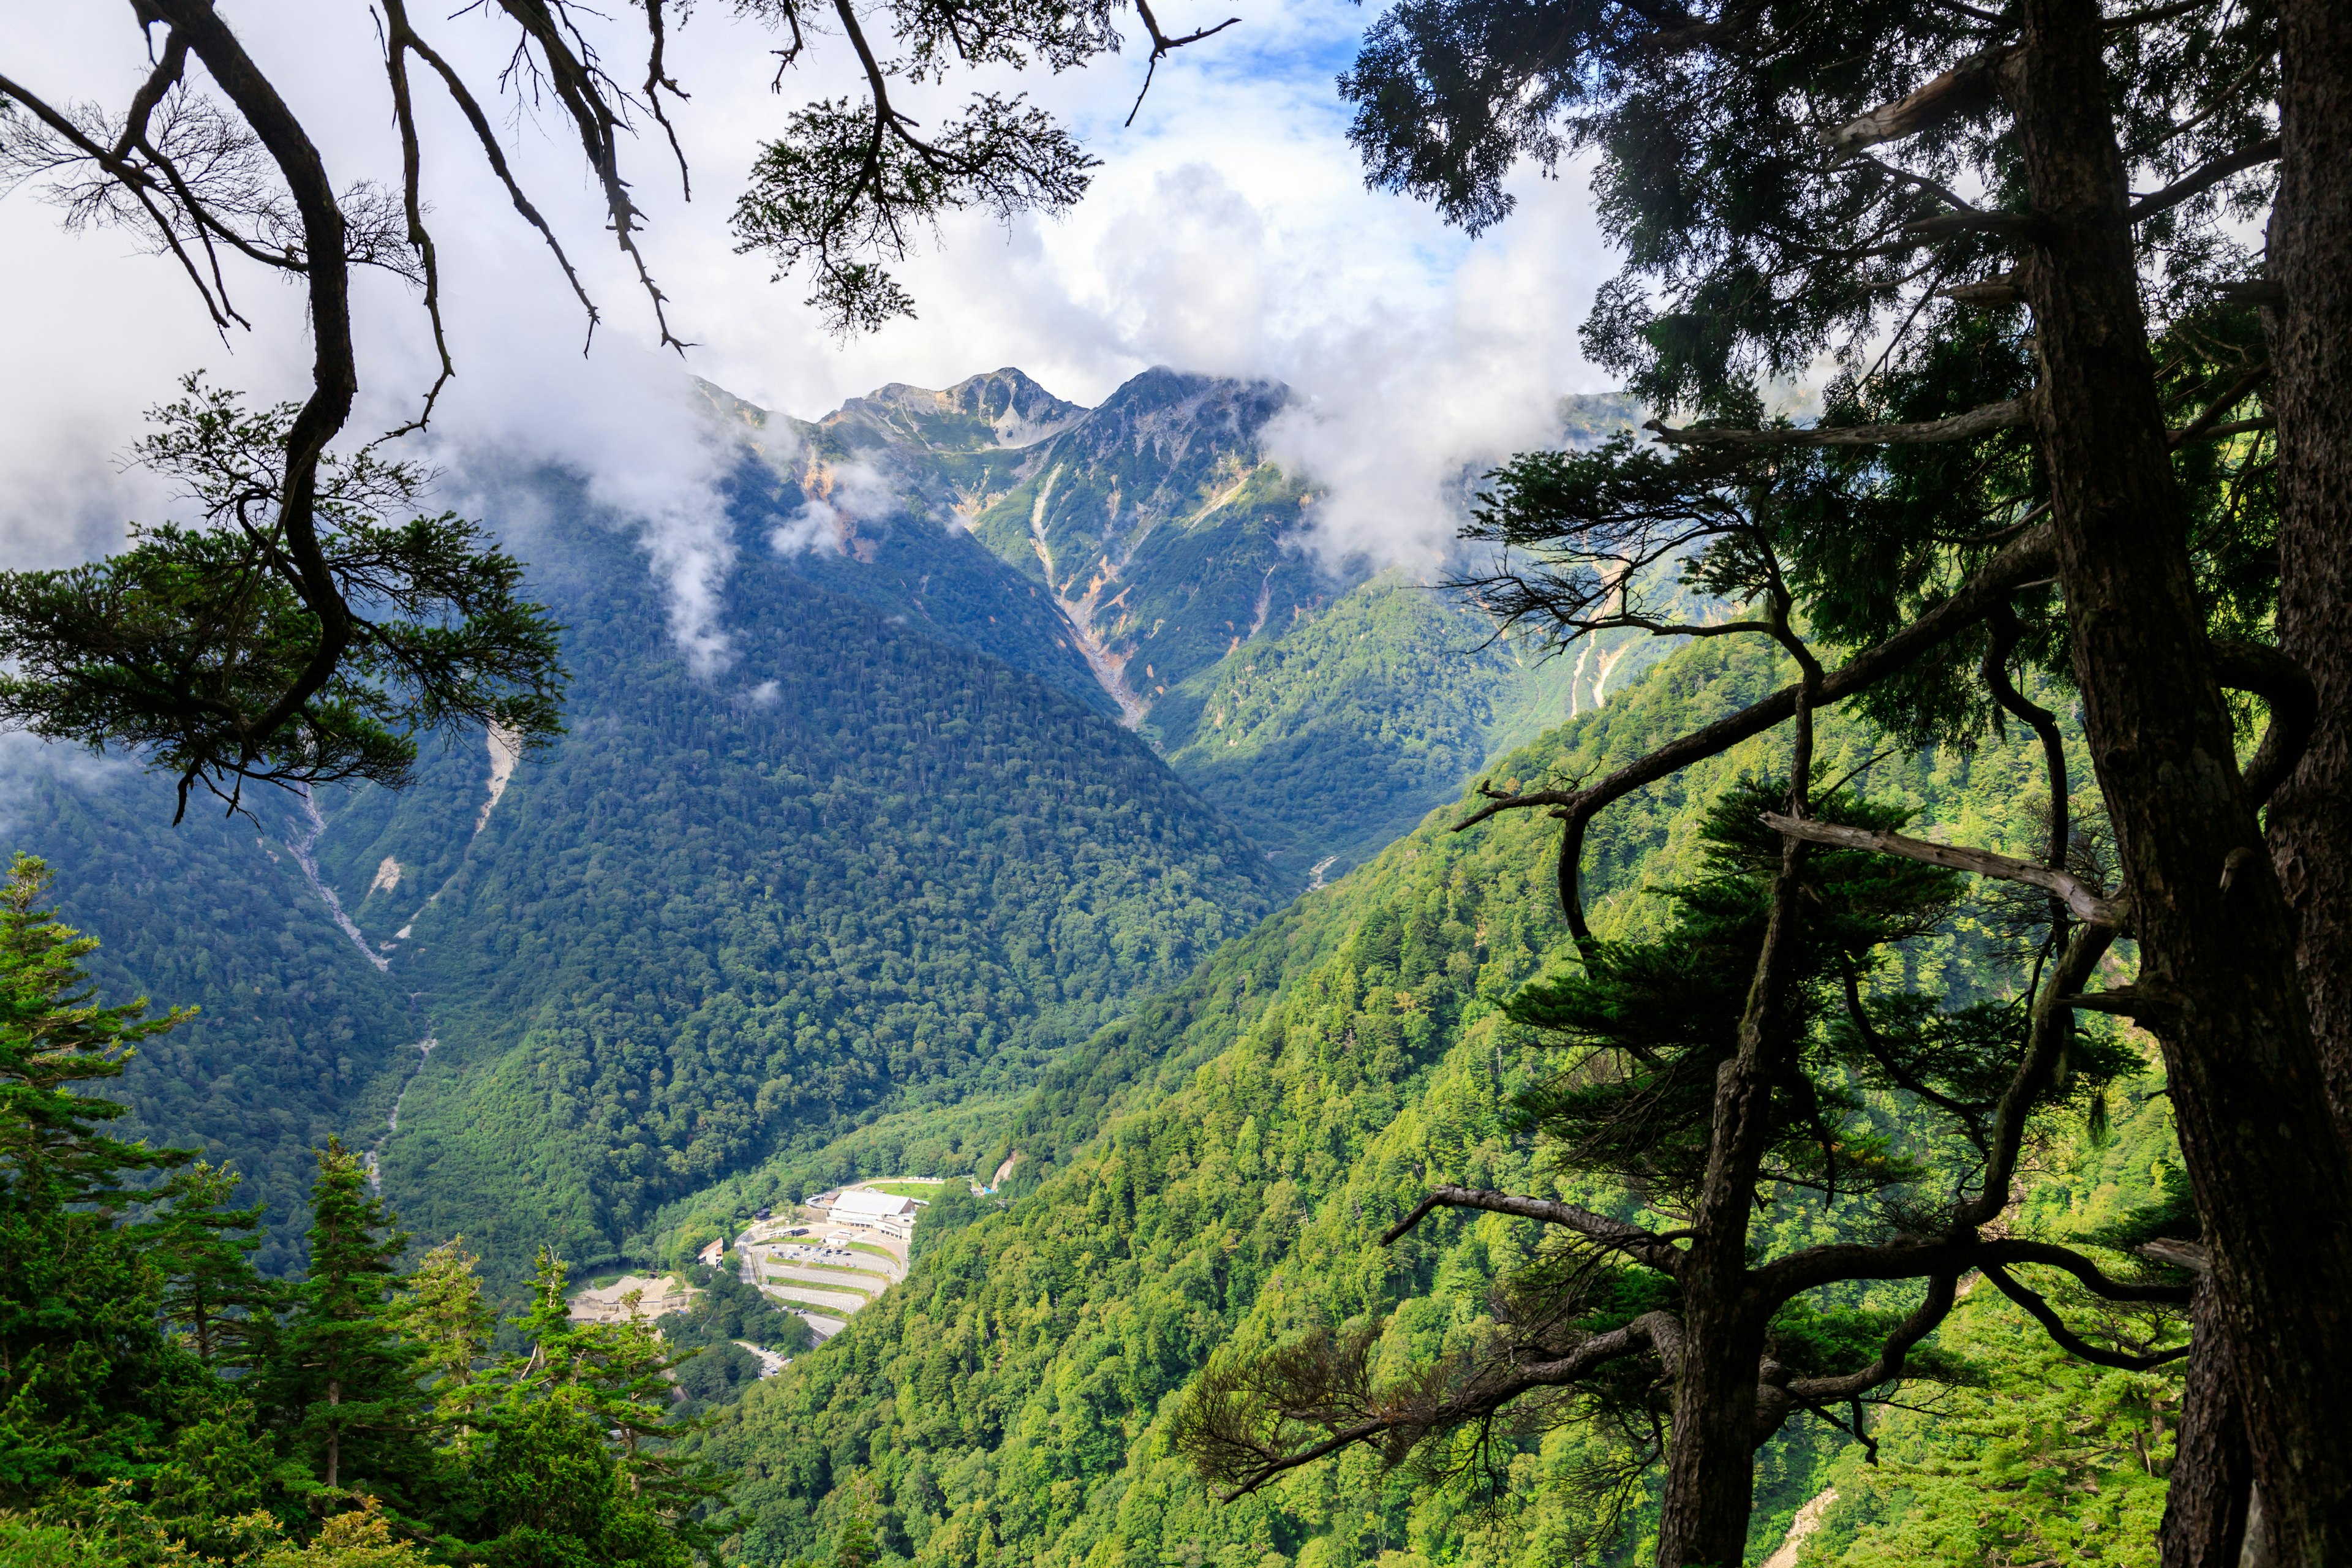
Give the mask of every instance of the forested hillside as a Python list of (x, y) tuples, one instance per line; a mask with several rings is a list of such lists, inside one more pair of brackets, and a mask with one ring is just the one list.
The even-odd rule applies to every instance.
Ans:
[[(1486, 622), (1398, 574), (1309, 548), (1317, 492), (1312, 476), (1289, 475), (1265, 458), (1260, 437), (1289, 397), (1279, 384), (1150, 370), (1090, 409), (1069, 404), (1009, 367), (937, 392), (894, 384), (811, 424), (755, 409), (713, 387), (705, 394), (729, 424), (747, 432), (774, 499), (802, 493), (839, 500), (824, 518), (842, 551), (814, 553), (803, 569), (826, 585), (910, 608), (952, 637), (980, 631), (972, 607), (928, 588), (927, 530), (889, 521), (919, 518), (970, 532), (1032, 586), (1020, 626), (988, 624), (985, 637), (1018, 639), (1034, 651), (1017, 659), (1114, 709), (1262, 850), (1288, 889), (1339, 876), (1450, 797), (1486, 760), (1619, 689), (1660, 653), (1654, 640), (1621, 632), (1597, 638), (1558, 667), (1540, 666), (1522, 645), (1490, 644)], [(1635, 410), (1621, 397), (1564, 399), (1560, 437), (1585, 446), (1631, 423)], [(1471, 464), (1451, 505), (1467, 507), (1479, 468)], [(1041, 615), (1060, 657), (1037, 655)]]
[(589, 1261), (625, 1249), (655, 1205), (786, 1148), (819, 1144), (893, 1109), (1017, 1089), (1056, 1047), (1089, 1034), (1137, 989), (1165, 986), (1270, 907), (1264, 859), (1119, 725), (1033, 593), (968, 538), (911, 513), (864, 523), (865, 557), (771, 545), (807, 499), (747, 463), (733, 500), (740, 554), (723, 605), (731, 663), (709, 677), (693, 673), (625, 520), (601, 516), (564, 475), (522, 475), (494, 505), (540, 595), (566, 625), (570, 734), (546, 754), (515, 761), (490, 745), (429, 757), (410, 791), (322, 791), (315, 804), (264, 790), (250, 821), (196, 813), (173, 830), (169, 789), (128, 770), (25, 752), (14, 843), (50, 859), (66, 913), (101, 938), (109, 984), (205, 1010), (123, 1080), (144, 1132), (234, 1163), (270, 1206), (269, 1265), (296, 1260), (310, 1150), (332, 1131), (379, 1154), (386, 1192), (423, 1236), (464, 1233), (509, 1278), (543, 1240)]
[(8, 752), (6, 827), (10, 848), (46, 857), (58, 872), (58, 900), (73, 924), (105, 939), (89, 962), (103, 994), (113, 1000), (146, 994), (159, 1012), (185, 1004), (202, 1007), (195, 1018), (144, 1046), (120, 1087), (134, 1109), (133, 1135), (201, 1150), (209, 1161), (232, 1162), (245, 1177), (244, 1198), (268, 1202), (274, 1220), (257, 1261), (274, 1274), (294, 1265), (315, 1163), (311, 1152), (334, 1133), (362, 1134), (383, 1124), (425, 1028), (408, 999), (332, 922), (287, 840), (300, 842), (309, 825), (281, 801), (260, 799), (266, 827), (197, 805), (175, 831), (172, 785), (121, 763), (100, 764), (18, 742)]
[[(1480, 1330), (1494, 1278), (1530, 1256), (1533, 1226), (1500, 1216), (1434, 1216), (1391, 1251), (1375, 1240), (1433, 1182), (1547, 1190), (1505, 1120), (1505, 1096), (1540, 1068), (1541, 1046), (1498, 1007), (1562, 947), (1548, 822), (1508, 818), (1456, 837), (1440, 816), (1335, 888), (1302, 899), (1054, 1072), (1024, 1117), (1024, 1196), (929, 1246), (912, 1277), (783, 1378), (753, 1391), (710, 1437), (709, 1452), (746, 1473), (741, 1559), (765, 1564), (822, 1554), (866, 1530), (885, 1554), (929, 1564), (1213, 1562), (1263, 1568), (1615, 1561), (1637, 1549), (1646, 1493), (1608, 1483), (1612, 1448), (1580, 1425), (1504, 1436), (1507, 1482), (1499, 1514), (1479, 1513), (1468, 1480), (1381, 1469), (1360, 1449), (1249, 1500), (1222, 1506), (1164, 1443), (1175, 1399), (1220, 1348), (1269, 1344), (1296, 1330), (1391, 1314), (1377, 1353), (1392, 1372)], [(2040, 1404), (1961, 1393), (1955, 1421), (1889, 1426), (1889, 1458), (1991, 1477), (2000, 1495), (1855, 1472), (1823, 1427), (1799, 1428), (1767, 1450), (1755, 1542), (1767, 1547), (1829, 1478), (1853, 1501), (1821, 1542), (1875, 1563), (1931, 1539), (1956, 1562), (2086, 1539), (2149, 1510), (2167, 1380), (2087, 1373), (2039, 1350), (2006, 1308), (1974, 1300), (1947, 1332), (1961, 1353), (2049, 1380)], [(1580, 774), (1759, 697), (1775, 679), (1769, 655), (1709, 642), (1684, 649), (1622, 698), (1503, 763), (1504, 775)], [(1769, 737), (1643, 792), (1595, 825), (1591, 919), (1604, 937), (1654, 930), (1664, 903), (1653, 889), (1690, 871), (1699, 808), (1726, 783), (1774, 765)], [(2172, 1154), (2163, 1104), (2141, 1080), (2114, 1108), (2116, 1132), (2096, 1142), (2055, 1126), (2041, 1144), (2044, 1175), (2022, 1224), (2063, 1234), (2149, 1198)], [(1961, 833), (2033, 784), (2039, 760), (2021, 746), (1892, 754), (1848, 723), (1825, 731), (1825, 771)], [(1905, 979), (1967, 995), (1988, 975), (1973, 916), (1907, 947)], [(1841, 1221), (1794, 1201), (1766, 1216), (1777, 1245), (1816, 1237)], [(2014, 1489), (2054, 1466), (2073, 1489)], [(1570, 1190), (1580, 1201), (1622, 1206), (1625, 1194)]]
[[(956, 1099), (1020, 1081), (1055, 1047), (1090, 1033), (1139, 986), (1169, 984), (1267, 907), (1258, 858), (1114, 722), (998, 661), (932, 638), (777, 566), (746, 567), (730, 591), (739, 662), (716, 692), (693, 679), (664, 638), (641, 576), (559, 605), (575, 624), (592, 610), (604, 626), (573, 655), (575, 732), (546, 761), (519, 769), (454, 879), (371, 924), (414, 930), (393, 961), (426, 978), (441, 1044), (414, 1086), (385, 1157), (386, 1183), (429, 1233), (462, 1230), (501, 1258), (552, 1234), (580, 1251), (626, 1245), (654, 1206), (782, 1147), (817, 1143), (909, 1097)], [(358, 856), (362, 867), (397, 850), (387, 839)]]
[[(1343, 873), (1458, 789), (1501, 746), (1622, 688), (1651, 648), (1541, 665), (1437, 594), (1359, 565), (1336, 575), (1298, 546), (1308, 489), (1265, 462), (1255, 444), (1281, 388), (1153, 371), (1088, 411), (1007, 370), (940, 392), (892, 385), (811, 424), (703, 392), (738, 458), (726, 489), (734, 558), (699, 674), (667, 633), (670, 612), (625, 518), (604, 516), (563, 473), (507, 471), (489, 490), (488, 512), (566, 629), (571, 734), (545, 755), (469, 745), (427, 758), (410, 789), (254, 795), (250, 818), (169, 822), (164, 791), (127, 767), (72, 766), (26, 750), (16, 842), (56, 866), (63, 909), (101, 938), (109, 982), (204, 1010), (124, 1080), (143, 1131), (236, 1163), (270, 1210), (268, 1267), (296, 1262), (310, 1149), (334, 1131), (376, 1154), (386, 1190), (425, 1235), (467, 1234), (503, 1270), (551, 1237), (583, 1261), (643, 1252), (675, 1205), (916, 1162), (966, 1164), (1003, 1140), (1040, 1066), (1254, 921), (1281, 894)], [(1623, 407), (1605, 400), (1563, 412), (1571, 437), (1622, 423)]]

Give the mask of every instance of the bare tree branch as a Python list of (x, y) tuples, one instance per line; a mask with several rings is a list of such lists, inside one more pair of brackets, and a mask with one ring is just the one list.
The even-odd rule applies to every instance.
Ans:
[(2181, 205), (2239, 172), (2279, 160), (2281, 153), (2281, 139), (2273, 136), (2214, 159), (2160, 190), (2134, 202), (2126, 214), (2127, 221), (2137, 223)]
[(1375, 1440), (1401, 1427), (1437, 1429), (1498, 1410), (1531, 1389), (1573, 1384), (1610, 1362), (1645, 1352), (1657, 1354), (1672, 1370), (1681, 1342), (1680, 1325), (1669, 1314), (1653, 1311), (1619, 1329), (1588, 1338), (1564, 1357), (1515, 1367), (1478, 1380), (1470, 1388), (1429, 1411), (1383, 1411), (1336, 1431), (1324, 1439), (1293, 1453), (1263, 1452), (1263, 1462), (1219, 1497), (1225, 1502), (1255, 1492), (1284, 1474), (1356, 1444)]
[(1560, 1201), (1444, 1184), (1433, 1189), (1402, 1219), (1382, 1235), (1381, 1244), (1388, 1247), (1415, 1227), (1431, 1212), (1437, 1207), (1467, 1208), (1514, 1215), (1567, 1227), (1592, 1241), (1670, 1275), (1676, 1271), (1683, 1255), (1667, 1237)]
[(1158, 62), (1172, 50), (1202, 40), (1239, 23), (1238, 16), (1180, 37), (1171, 38), (1163, 33), (1147, 0), (1135, 0), (1139, 18), (1144, 22), (1153, 46), (1148, 59), (1146, 79), (1123, 125), (1131, 127), (1151, 84)]
[(1931, 1276), (1927, 1292), (1919, 1307), (1900, 1322), (1888, 1336), (1874, 1361), (1854, 1372), (1839, 1376), (1792, 1380), (1782, 1386), (1788, 1394), (1811, 1405), (1853, 1398), (1902, 1376), (1909, 1351), (1944, 1321), (1956, 1301), (1958, 1277), (1954, 1272)]
[(2269, 708), (2271, 721), (2242, 774), (2249, 802), (2260, 807), (2295, 768), (2308, 745), (2317, 717), (2317, 697), (2310, 675), (2302, 666), (2277, 649), (2236, 639), (2215, 640), (2216, 675), (2223, 687), (2257, 693)]
[[(2054, 564), (2053, 534), (2045, 522), (2011, 542), (1952, 595), (1931, 607), (1901, 630), (1823, 675), (1820, 700), (1825, 706), (1866, 689), (1981, 619), (2019, 584), (2048, 575)], [(1657, 749), (1592, 784), (1571, 790), (1541, 790), (1513, 794), (1478, 786), (1486, 804), (1454, 826), (1454, 831), (1465, 831), (1506, 810), (1556, 806), (1589, 815), (1623, 795), (1785, 721), (1794, 713), (1800, 688), (1792, 686)]]
[(1654, 419), (1643, 426), (1668, 445), (1779, 448), (1945, 444), (1973, 440), (1996, 431), (2026, 426), (2033, 416), (2031, 394), (1935, 421), (1848, 426), (1817, 426), (1764, 430), (1676, 428)]
[(457, 70), (415, 31), (407, 17), (404, 0), (383, 0), (388, 28), (387, 49), (413, 51), (434, 68), (472, 130), (488, 164), (507, 192), (518, 213), (541, 235), (588, 318), (590, 342), (602, 317), (552, 229), (524, 193), (510, 168), (494, 130), (478, 100)]
[(689, 97), (666, 71), (664, 61), (666, 41), (663, 0), (645, 0), (649, 37), (646, 79), (643, 89), (647, 105), (667, 137), (680, 174), (682, 197), (691, 201), (691, 172), (674, 128), (661, 104), (660, 95), (665, 90), (685, 102)]
[(1979, 668), (2000, 707), (2031, 727), (2042, 745), (2050, 816), (2044, 865), (2053, 871), (2063, 871), (2069, 842), (2069, 777), (2063, 740), (2054, 713), (2025, 699), (2011, 681), (2006, 666), (2023, 630), (2011, 609), (2005, 604), (1991, 617), (1993, 635)]
[(2242, 402), (2253, 390), (2271, 376), (2273, 368), (2269, 360), (2263, 360), (2246, 368), (2207, 404), (2205, 407), (2187, 424), (2170, 432), (2167, 443), (2175, 448), (2209, 433), (2221, 416)]
[(2101, 1349), (2085, 1342), (2070, 1328), (2044, 1298), (2010, 1275), (1998, 1262), (1987, 1261), (1982, 1267), (1985, 1276), (2039, 1322), (2054, 1342), (2070, 1353), (2091, 1363), (2121, 1370), (2144, 1371), (2189, 1355), (2190, 1346), (2186, 1344), (2145, 1355), (2135, 1355)]
[[(215, 330), (225, 333), (231, 323), (250, 329), (250, 323), (231, 307), (224, 286), (216, 292), (182, 244), (175, 225), (153, 204), (152, 177), (85, 134), (71, 118), (14, 80), (0, 75), (0, 94), (21, 103), (56, 134), (97, 163), (135, 200), (153, 225), (160, 243), (174, 257), (203, 300)], [(220, 281), (217, 268), (214, 268), (214, 283)]]
[(2126, 906), (2095, 891), (2069, 872), (1973, 847), (1943, 845), (1881, 830), (1853, 827), (1768, 812), (1763, 820), (1781, 834), (1810, 842), (1885, 854), (1975, 874), (2040, 887), (2062, 899), (2079, 920), (2109, 925), (2123, 925), (2127, 918)]
[(635, 265), (642, 287), (653, 307), (661, 344), (682, 353), (690, 345), (675, 335), (666, 319), (666, 296), (657, 286), (635, 237), (639, 227), (638, 211), (620, 171), (618, 142), (624, 125), (614, 103), (624, 101), (604, 77), (593, 56), (573, 48), (548, 0), (498, 0), (500, 6), (539, 47), (551, 89), (573, 125), (584, 153), (604, 195), (615, 241)]

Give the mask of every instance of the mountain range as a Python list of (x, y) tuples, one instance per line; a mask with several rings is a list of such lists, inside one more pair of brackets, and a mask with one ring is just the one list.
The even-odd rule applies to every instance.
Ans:
[(1335, 569), (1305, 545), (1314, 489), (1265, 459), (1260, 438), (1287, 398), (1280, 385), (1150, 371), (1084, 409), (1008, 368), (937, 392), (893, 384), (805, 422), (700, 388), (729, 466), (720, 488), (735, 560), (717, 615), (728, 658), (708, 669), (674, 639), (634, 521), (600, 507), (579, 475), (520, 463), (495, 471), (484, 510), (565, 627), (570, 733), (546, 754), (517, 759), (495, 738), (429, 757), (409, 790), (351, 789), (261, 801), (248, 816), (170, 826), (161, 785), (127, 767), (15, 750), (16, 843), (53, 863), (67, 912), (100, 938), (108, 983), (201, 1013), (148, 1051), (123, 1082), (140, 1131), (233, 1162), (274, 1219), (266, 1263), (295, 1259), (311, 1150), (332, 1132), (373, 1152), (385, 1190), (422, 1235), (459, 1233), (510, 1270), (551, 1239), (583, 1264), (643, 1255), (665, 1209), (719, 1184), (982, 1157), (1055, 1060), (1307, 885), (1333, 880), (1454, 793), (1497, 749), (1596, 695), (1577, 668), (1491, 645), (1459, 605), (1364, 561)]
[[(1391, 1249), (1377, 1238), (1433, 1179), (1514, 1187), (1552, 1180), (1512, 1128), (1510, 1096), (1543, 1071), (1543, 1043), (1503, 1014), (1513, 992), (1571, 959), (1554, 881), (1555, 829), (1533, 814), (1452, 832), (1468, 780), (1587, 773), (1625, 762), (1788, 679), (1768, 647), (1603, 638), (1548, 662), (1392, 570), (1311, 549), (1317, 488), (1265, 456), (1280, 386), (1151, 371), (1084, 409), (1007, 369), (935, 391), (894, 385), (803, 422), (701, 388), (721, 448), (728, 574), (708, 628), (682, 642), (639, 521), (603, 508), (581, 475), (515, 463), (486, 490), (486, 513), (565, 628), (570, 731), (544, 754), (519, 757), (494, 733), (430, 756), (414, 785), (253, 800), (250, 816), (171, 821), (169, 786), (128, 766), (12, 742), (0, 755), (11, 840), (51, 861), (68, 915), (99, 937), (101, 984), (202, 1012), (148, 1047), (121, 1083), (135, 1131), (228, 1161), (271, 1212), (263, 1265), (297, 1266), (312, 1150), (334, 1133), (368, 1151), (383, 1191), (423, 1242), (463, 1235), (507, 1293), (541, 1245), (581, 1270), (676, 1263), (755, 1209), (857, 1176), (973, 1173), (1000, 1190), (924, 1229), (909, 1272), (822, 1348), (719, 1408), (697, 1447), (739, 1477), (730, 1561), (772, 1565), (873, 1557), (940, 1568), (1185, 1563), (1245, 1568), (1405, 1568), (1633, 1561), (1655, 1516), (1634, 1447), (1586, 1421), (1496, 1430), (1487, 1467), (1391, 1470), (1357, 1450), (1257, 1497), (1221, 1503), (1167, 1447), (1169, 1416), (1217, 1358), (1353, 1322), (1399, 1367), (1489, 1331), (1496, 1280), (1533, 1256), (1529, 1226), (1439, 1215)], [(1759, 1455), (1756, 1557), (1814, 1500), (1811, 1559), (1864, 1568), (2153, 1538), (2177, 1368), (2124, 1378), (2067, 1361), (1994, 1291), (1968, 1299), (1938, 1338), (1959, 1379), (1928, 1407), (1873, 1416), (1884, 1469), (1828, 1427), (1794, 1426)], [(1612, 805), (1587, 837), (1586, 911), (1604, 942), (1654, 934), (1719, 790), (1787, 764), (1768, 735)], [(2086, 1233), (2179, 1184), (2168, 1106), (2154, 1070), (2122, 1086), (2103, 1125), (2042, 1134), (2021, 1227)], [(1978, 837), (2040, 774), (2027, 738), (1906, 752), (1836, 716), (1823, 720), (1821, 762), (1862, 792)], [(1973, 995), (1986, 932), (1963, 917), (1906, 951), (1906, 983)], [(1777, 1247), (1844, 1223), (1801, 1200), (1759, 1220)], [(1631, 411), (1606, 399), (1562, 407), (1563, 442), (1622, 428)], [(1894, 1311), (1900, 1295), (1863, 1287), (1847, 1305)], [(1560, 1189), (1572, 1201), (1624, 1207), (1626, 1193)]]

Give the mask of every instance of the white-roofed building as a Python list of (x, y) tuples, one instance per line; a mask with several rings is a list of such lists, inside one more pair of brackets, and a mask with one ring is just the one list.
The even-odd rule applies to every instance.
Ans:
[(832, 1222), (878, 1230), (903, 1241), (909, 1238), (920, 1205), (918, 1201), (867, 1189), (859, 1188), (842, 1191), (829, 1206), (828, 1216)]

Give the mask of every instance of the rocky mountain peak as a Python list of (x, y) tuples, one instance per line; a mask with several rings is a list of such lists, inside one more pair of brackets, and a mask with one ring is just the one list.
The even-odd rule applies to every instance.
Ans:
[(937, 395), (960, 412), (988, 421), (998, 436), (997, 445), (1012, 448), (1032, 445), (1066, 428), (1088, 412), (1085, 407), (1056, 397), (1016, 367), (1005, 367), (967, 378)]

